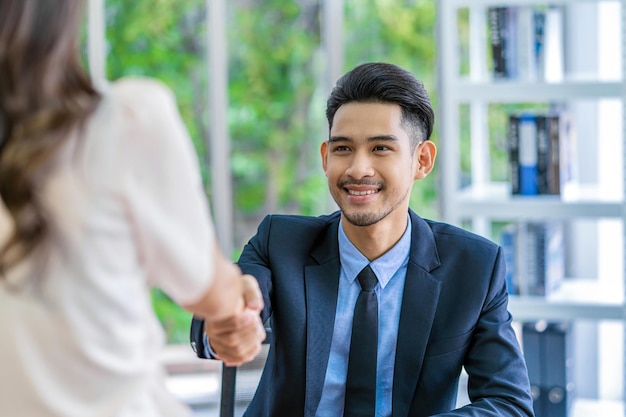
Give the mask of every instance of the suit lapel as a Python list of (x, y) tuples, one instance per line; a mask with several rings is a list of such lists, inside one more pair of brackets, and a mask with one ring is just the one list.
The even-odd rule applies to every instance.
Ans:
[(429, 273), (440, 265), (433, 234), (431, 229), (426, 222), (411, 211), (412, 231), (411, 251), (405, 284), (399, 323), (394, 375), (392, 401), (392, 416), (408, 416), (409, 409), (421, 371), (423, 360), (436, 310), (440, 292), (441, 283)]
[[(392, 400), (393, 416), (406, 416), (418, 382), (429, 337), (439, 298), (441, 283), (429, 273), (440, 265), (434, 237), (430, 225), (410, 210), (412, 225), (412, 237), (411, 250), (401, 309), (396, 354), (396, 365), (394, 375)], [(312, 256), (318, 264), (305, 266), (305, 279), (307, 315), (306, 380), (305, 405), (305, 416), (310, 417), (314, 416), (320, 401), (331, 345), (336, 308), (340, 269), (337, 237), (339, 218), (336, 217), (316, 247), (312, 251)]]
[(312, 256), (319, 264), (305, 266), (305, 280), (307, 312), (306, 384), (305, 401), (305, 416), (314, 416), (320, 401), (328, 362), (333, 332), (340, 273), (340, 262), (338, 250), (338, 216), (328, 229), (319, 245), (312, 252)]

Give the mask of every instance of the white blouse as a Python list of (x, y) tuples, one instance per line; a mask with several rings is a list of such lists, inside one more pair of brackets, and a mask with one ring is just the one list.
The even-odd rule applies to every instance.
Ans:
[[(110, 84), (103, 93), (103, 100), (84, 128), (75, 132), (39, 179), (39, 193), (49, 219), (49, 239), (37, 252), (9, 272), (8, 281), (22, 289), (13, 293), (0, 284), (0, 416), (23, 417), (109, 417), (184, 416), (191, 413), (167, 392), (158, 358), (164, 343), (164, 334), (151, 306), (149, 288), (159, 287), (178, 303), (191, 303), (198, 300), (211, 284), (213, 229), (193, 146), (179, 115), (173, 94), (163, 85), (147, 79), (127, 79)], [(14, 225), (0, 199), (0, 243), (5, 243)]]

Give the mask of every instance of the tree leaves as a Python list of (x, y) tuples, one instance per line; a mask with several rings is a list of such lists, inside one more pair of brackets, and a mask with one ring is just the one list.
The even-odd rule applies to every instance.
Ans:
[[(327, 212), (328, 192), (320, 161), (319, 144), (327, 138), (328, 130), (324, 113), (328, 92), (324, 80), (326, 58), (321, 39), (321, 0), (228, 0), (227, 5), (229, 87), (228, 123), (231, 139), (231, 161), (234, 189), (235, 223), (249, 227), (237, 227), (236, 247), (241, 246), (254, 232), (259, 221), (267, 212), (284, 212), (317, 215)], [(109, 80), (131, 75), (154, 77), (169, 85), (176, 94), (181, 113), (197, 149), (205, 180), (209, 179), (206, 157), (205, 135), (211, 122), (207, 107), (207, 94), (206, 39), (205, 0), (106, 0), (106, 13), (108, 52), (107, 68)], [(435, 47), (434, 43), (435, 7), (433, 0), (351, 0), (345, 2), (345, 71), (364, 61), (390, 61), (411, 70), (423, 81), (434, 100)], [(424, 215), (436, 215), (434, 175), (415, 186), (411, 204)]]

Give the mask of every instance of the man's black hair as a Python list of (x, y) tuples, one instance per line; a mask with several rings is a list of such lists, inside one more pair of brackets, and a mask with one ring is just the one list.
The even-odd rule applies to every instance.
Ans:
[(327, 101), (326, 115), (330, 131), (332, 127), (335, 114), (342, 105), (352, 102), (373, 103), (390, 103), (400, 105), (402, 112), (402, 126), (407, 132), (411, 138), (413, 148), (423, 141), (429, 139), (432, 133), (435, 118), (429, 96), (422, 82), (416, 79), (412, 73), (393, 64), (378, 62), (361, 64), (345, 74), (338, 80)]

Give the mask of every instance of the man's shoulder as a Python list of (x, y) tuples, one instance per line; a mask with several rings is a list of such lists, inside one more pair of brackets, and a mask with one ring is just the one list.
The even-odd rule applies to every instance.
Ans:
[(293, 230), (312, 229), (323, 229), (329, 225), (339, 221), (339, 212), (335, 212), (327, 215), (314, 216), (283, 214), (271, 214), (266, 216), (262, 223), (263, 224), (267, 224), (273, 229), (277, 228), (284, 229), (288, 229), (293, 228)]
[(339, 222), (339, 213), (334, 213), (329, 215), (315, 216), (276, 214), (267, 215), (259, 225), (256, 235), (251, 238), (250, 244), (256, 247), (258, 251), (263, 252), (267, 251), (276, 254), (280, 254), (281, 258), (292, 256), (297, 257), (305, 253), (307, 257), (320, 250), (327, 255), (336, 252), (337, 240), (337, 233)]
[(448, 239), (454, 240), (460, 243), (464, 242), (471, 245), (476, 245), (490, 247), (497, 247), (496, 243), (482, 236), (457, 226), (448, 223), (425, 219), (424, 219), (434, 234), (436, 240), (443, 239), (450, 240)]

